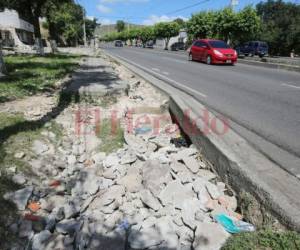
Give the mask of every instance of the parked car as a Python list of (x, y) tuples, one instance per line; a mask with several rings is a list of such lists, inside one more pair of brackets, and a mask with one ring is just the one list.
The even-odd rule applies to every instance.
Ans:
[(123, 42), (119, 40), (116, 40), (115, 43), (115, 47), (123, 47)]
[(249, 41), (240, 46), (239, 46), (236, 48), (239, 55), (252, 56), (257, 55), (261, 57), (268, 55), (268, 50), (269, 48), (267, 43), (266, 42), (258, 41)]
[(150, 41), (146, 42), (145, 48), (148, 48), (153, 49), (154, 48), (154, 44), (153, 41)]
[(203, 40), (198, 40), (194, 41), (194, 42), (189, 50), (189, 60), (194, 60), (207, 62), (205, 63), (209, 64), (227, 64), (234, 65), (237, 61), (237, 52), (224, 42), (224, 41), (208, 39), (201, 39)]
[(183, 42), (177, 42), (171, 45), (171, 49), (172, 51), (185, 50), (185, 43)]

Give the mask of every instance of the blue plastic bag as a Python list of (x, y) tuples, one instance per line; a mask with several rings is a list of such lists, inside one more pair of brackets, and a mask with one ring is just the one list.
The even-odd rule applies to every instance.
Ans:
[(215, 216), (215, 220), (224, 227), (224, 229), (228, 232), (233, 234), (237, 233), (246, 232), (251, 232), (255, 231), (255, 227), (252, 224), (242, 221), (235, 220), (225, 214), (220, 214)]

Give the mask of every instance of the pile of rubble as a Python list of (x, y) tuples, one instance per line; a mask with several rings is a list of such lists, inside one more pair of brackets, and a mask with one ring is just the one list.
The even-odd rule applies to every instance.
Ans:
[[(178, 129), (166, 132), (165, 127), (175, 125), (168, 123), (157, 134), (148, 129), (129, 132), (125, 129), (124, 135), (125, 145), (115, 152), (107, 154), (99, 151), (102, 142), (96, 137), (77, 138), (72, 127), (72, 116), (68, 110), (56, 119), (68, 129), (57, 147), (53, 146), (56, 136), (47, 130), (42, 133), (46, 139), (33, 141), (32, 150), (36, 155), (35, 159), (31, 159), (32, 170), (38, 178), (28, 178), (20, 173), (13, 176), (13, 181), (26, 187), (5, 195), (5, 199), (12, 201), (16, 204), (22, 216), (19, 220), (10, 225), (10, 231), (24, 239), (28, 239), (28, 246), (34, 250), (77, 249), (110, 249), (114, 250), (123, 249), (210, 249), (215, 250), (220, 248), (230, 235), (214, 220), (214, 216), (223, 213), (240, 219), (240, 215), (236, 213), (237, 201), (235, 197), (230, 195), (224, 183), (219, 181), (217, 177), (210, 169), (194, 146), (184, 147), (175, 146), (171, 141), (178, 136)], [(133, 91), (125, 100), (131, 99), (133, 107), (135, 102), (142, 102), (133, 97), (139, 92), (142, 96), (141, 85), (136, 83), (135, 88), (140, 90)], [(20, 158), (24, 157), (24, 153), (18, 151), (14, 157)], [(130, 119), (124, 111), (123, 124)], [(20, 243), (16, 243), (13, 249), (18, 249)], [(124, 107), (123, 103), (117, 105)]]

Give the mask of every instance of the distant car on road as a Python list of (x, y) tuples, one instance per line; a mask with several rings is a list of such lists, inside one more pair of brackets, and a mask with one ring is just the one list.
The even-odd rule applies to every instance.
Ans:
[(266, 42), (258, 41), (249, 41), (240, 46), (236, 47), (237, 53), (238, 51), (239, 56), (242, 55), (249, 56), (253, 56), (257, 55), (261, 57), (268, 55), (268, 52), (269, 48), (267, 43)]
[(153, 41), (150, 41), (146, 42), (145, 48), (148, 48), (153, 49), (154, 48), (154, 44)]
[(115, 43), (115, 47), (123, 47), (123, 42), (119, 40), (116, 40)]
[(227, 64), (234, 65), (237, 61), (237, 52), (228, 45), (223, 41), (219, 40), (206, 39), (202, 39), (200, 40), (196, 40), (188, 51), (189, 55), (189, 60), (194, 60), (206, 62), (208, 64)]
[(184, 50), (185, 48), (185, 43), (183, 42), (177, 42), (171, 45), (171, 50), (173, 51)]

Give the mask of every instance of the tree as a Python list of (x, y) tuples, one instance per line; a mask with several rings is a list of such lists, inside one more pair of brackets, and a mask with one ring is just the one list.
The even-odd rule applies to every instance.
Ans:
[(165, 50), (168, 50), (169, 40), (170, 42), (171, 37), (178, 36), (180, 29), (178, 23), (172, 22), (160, 22), (162, 23), (157, 23), (154, 27), (154, 33), (157, 38), (161, 38), (165, 40)]
[(88, 40), (93, 39), (94, 37), (94, 33), (96, 28), (99, 24), (98, 25), (97, 20), (95, 17), (93, 20), (87, 19), (85, 19), (86, 31), (86, 35)]
[(200, 12), (196, 14), (192, 15), (191, 19), (187, 22), (187, 29), (191, 40), (197, 38), (212, 38), (216, 33), (216, 12), (210, 11), (208, 12)]
[(44, 6), (47, 2), (47, 0), (29, 0), (31, 1), (25, 0), (1, 0), (0, 3), (0, 7), (4, 8), (13, 9), (23, 16), (26, 16), (33, 25), (34, 26), (34, 30), (36, 43), (38, 46), (38, 53), (43, 55), (44, 53), (41, 37), (39, 18), (42, 17), (42, 11)]
[(120, 32), (124, 30), (125, 28), (125, 22), (121, 20), (118, 20), (116, 24), (116, 28), (118, 32)]
[(233, 33), (233, 43), (242, 43), (251, 40), (258, 39), (260, 34), (261, 28), (261, 21), (255, 9), (254, 9), (250, 6), (248, 6), (236, 14), (236, 17), (237, 21), (235, 30)]
[(256, 6), (257, 12), (260, 17), (262, 21), (262, 28), (261, 39), (269, 43), (270, 49), (270, 54), (288, 55), (294, 49), (296, 53), (300, 53), (299, 36), (300, 38), (300, 5), (295, 4), (290, 2), (285, 2), (281, 0), (269, 0), (266, 2), (261, 2)]
[(82, 42), (83, 36), (83, 32), (82, 28), (83, 22), (83, 11), (81, 6), (72, 2), (68, 2), (60, 5), (59, 8), (49, 14), (49, 22), (52, 23), (56, 33), (56, 36), (60, 35), (68, 45), (73, 45), (77, 46), (79, 42)]
[(154, 28), (151, 26), (145, 26), (147, 27), (143, 27), (139, 29), (137, 33), (139, 37), (142, 42), (143, 46), (145, 47), (147, 41), (154, 40), (155, 38)]
[(186, 23), (185, 22), (182, 18), (178, 18), (176, 19), (172, 22), (179, 23), (177, 24), (181, 27), (179, 28), (185, 28)]
[(233, 37), (233, 35), (237, 29), (237, 16), (234, 11), (230, 8), (226, 8), (222, 10), (217, 12), (215, 20), (216, 34), (218, 38), (227, 41), (229, 44)]

